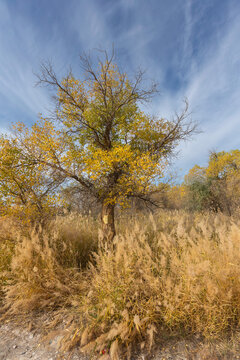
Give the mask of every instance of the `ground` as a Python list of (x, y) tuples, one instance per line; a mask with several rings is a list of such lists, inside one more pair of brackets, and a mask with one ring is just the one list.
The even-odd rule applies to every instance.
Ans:
[[(0, 325), (0, 360), (90, 360), (92, 359), (76, 351), (73, 353), (60, 354), (58, 350), (59, 334), (49, 340), (43, 340), (39, 333), (35, 330), (23, 329), (18, 325), (18, 327), (13, 321)], [(132, 355), (131, 360), (147, 360), (151, 359), (160, 360), (235, 360), (240, 359), (240, 352), (237, 351), (238, 344), (235, 344), (235, 349), (231, 349), (231, 345), (227, 346), (226, 342), (218, 344), (203, 344), (198, 339), (193, 340), (175, 340), (169, 341), (166, 345), (162, 344), (156, 346), (152, 355), (150, 356), (144, 353)], [(104, 356), (100, 356), (95, 360), (110, 360), (110, 356), (106, 354)]]
[(26, 329), (22, 329), (18, 326), (13, 323), (4, 323), (0, 328), (0, 360), (29, 360), (27, 359), (36, 360), (88, 360), (88, 358), (83, 355), (77, 354), (72, 354), (60, 355), (57, 348), (58, 342), (58, 336), (47, 342), (42, 340), (40, 334), (36, 333), (36, 331), (30, 331)]

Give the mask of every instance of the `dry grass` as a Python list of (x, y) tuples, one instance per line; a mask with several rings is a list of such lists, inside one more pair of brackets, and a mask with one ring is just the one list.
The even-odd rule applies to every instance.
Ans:
[(15, 237), (14, 228), (15, 224), (12, 219), (3, 217), (5, 218), (0, 219), (0, 305), (3, 298), (3, 290), (4, 286), (6, 286), (9, 279), (9, 272), (11, 265), (12, 258), (14, 253), (15, 243), (14, 239)]
[(84, 269), (88, 262), (92, 253), (93, 252), (97, 251), (98, 245), (98, 234), (99, 223), (90, 217), (82, 216), (73, 213), (67, 216), (59, 217), (54, 221), (50, 223), (49, 227), (46, 231), (52, 248), (54, 249), (55, 260), (65, 268), (73, 268)]
[(73, 215), (63, 218), (59, 217), (55, 221), (51, 222), (47, 228), (42, 229), (20, 232), (15, 231), (15, 245), (14, 254), (11, 260), (9, 276), (11, 279), (11, 284), (5, 287), (5, 306), (8, 310), (7, 314), (19, 315), (33, 310), (38, 311), (53, 309), (68, 305), (68, 300), (74, 291), (80, 292), (82, 274), (80, 270), (84, 269), (91, 256), (92, 252), (96, 250), (98, 234), (96, 225), (93, 220)]
[[(20, 238), (17, 243), (11, 265), (12, 284), (8, 285), (5, 295), (5, 302), (10, 313), (26, 313), (30, 310), (61, 309), (65, 311), (67, 306), (75, 319), (62, 343), (66, 348), (81, 344), (82, 350), (99, 352), (106, 349), (114, 360), (131, 353), (131, 346), (137, 345), (148, 350), (151, 349), (155, 337), (160, 337), (199, 334), (209, 339), (220, 338), (239, 330), (240, 308), (240, 235), (239, 220), (234, 220), (222, 215), (200, 214), (191, 215), (178, 212), (161, 212), (155, 216), (146, 218), (142, 217), (129, 223), (120, 222), (121, 234), (115, 238), (115, 244), (107, 248), (97, 245), (97, 224), (90, 219), (72, 217), (58, 219), (45, 231)], [(91, 260), (93, 250), (95, 254)]]

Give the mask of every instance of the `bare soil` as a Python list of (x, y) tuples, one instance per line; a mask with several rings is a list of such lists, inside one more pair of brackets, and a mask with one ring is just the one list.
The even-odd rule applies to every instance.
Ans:
[(7, 323), (0, 326), (0, 360), (29, 360), (27, 359), (36, 360), (89, 360), (85, 355), (75, 353), (69, 354), (65, 354), (59, 353), (58, 348), (58, 336), (49, 341), (43, 341), (41, 335), (34, 331), (30, 331), (26, 329), (22, 329), (14, 323)]
[[(0, 325), (0, 360), (89, 360), (94, 359), (79, 352), (77, 349), (71, 353), (60, 353), (58, 349), (59, 339), (59, 334), (49, 340), (43, 340), (42, 336), (36, 330), (30, 330), (22, 328), (12, 321)], [(226, 342), (210, 343), (206, 343), (196, 340), (170, 340), (155, 347), (151, 355), (144, 353), (132, 355), (131, 360), (147, 360), (151, 359), (160, 360), (236, 360), (240, 359), (240, 341), (230, 344)], [(94, 357), (95, 360), (110, 360), (110, 356), (107, 354)]]

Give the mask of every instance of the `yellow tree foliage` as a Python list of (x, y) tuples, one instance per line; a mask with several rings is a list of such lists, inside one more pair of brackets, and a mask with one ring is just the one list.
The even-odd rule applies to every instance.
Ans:
[(240, 175), (240, 150), (233, 150), (229, 152), (224, 152), (224, 151), (217, 153), (213, 152), (210, 156), (208, 167), (207, 166), (206, 172), (209, 177), (217, 178), (220, 179), (234, 177), (239, 177)]
[(206, 169), (203, 167), (198, 166), (200, 165), (196, 165), (191, 169), (190, 169), (187, 175), (186, 174), (184, 178), (184, 182), (187, 186), (196, 181), (203, 182), (204, 182), (206, 178)]
[(206, 171), (207, 175), (212, 181), (213, 186), (214, 190), (218, 195), (221, 200), (222, 205), (222, 209), (226, 211), (231, 216), (234, 210), (240, 207), (240, 150), (233, 150), (229, 152), (222, 151), (218, 153), (214, 152), (210, 155), (209, 163)]
[(182, 208), (186, 200), (186, 186), (183, 184), (179, 185), (174, 185), (170, 187), (167, 194), (168, 206), (169, 207), (174, 209), (178, 209)]
[(44, 168), (48, 167), (67, 179), (76, 180), (82, 188), (92, 194), (102, 205), (102, 221), (105, 237), (112, 239), (115, 234), (114, 221), (114, 208), (116, 204), (124, 205), (132, 197), (139, 197), (146, 200), (146, 195), (150, 193), (163, 175), (166, 162), (166, 156), (172, 152), (181, 139), (185, 139), (194, 131), (195, 127), (191, 121), (185, 121), (187, 114), (187, 104), (183, 112), (172, 121), (161, 118), (156, 118), (142, 111), (140, 104), (150, 99), (155, 91), (154, 86), (147, 90), (141, 88), (142, 73), (138, 73), (135, 79), (131, 81), (106, 54), (105, 62), (99, 62), (98, 68), (93, 68), (90, 59), (86, 57), (82, 58), (82, 64), (86, 74), (86, 78), (82, 80), (75, 78), (71, 72), (60, 81), (50, 65), (43, 65), (40, 83), (52, 86), (56, 89), (56, 106), (55, 119), (42, 118), (29, 129), (22, 124), (16, 124), (15, 133), (20, 146), (24, 151), (24, 156)]
[(193, 195), (193, 200), (195, 203), (199, 202), (199, 208), (207, 207), (216, 211), (220, 210), (229, 214), (230, 216), (240, 205), (240, 150), (233, 150), (229, 152), (221, 151), (223, 152), (212, 152), (210, 155), (208, 165), (207, 167), (201, 167), (197, 165), (194, 166), (185, 177), (185, 184)]
[(42, 172), (41, 166), (24, 158), (22, 152), (16, 139), (8, 139), (2, 136), (0, 139), (0, 173), (1, 215), (13, 215), (25, 221), (38, 220), (42, 220), (45, 214), (49, 216), (53, 209), (55, 201), (55, 197), (52, 196), (52, 192), (56, 187), (56, 177), (53, 179), (52, 173), (50, 178), (46, 177), (46, 173)]

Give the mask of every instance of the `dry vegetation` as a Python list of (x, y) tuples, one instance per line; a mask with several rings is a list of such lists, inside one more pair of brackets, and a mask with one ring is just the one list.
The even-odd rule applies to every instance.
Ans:
[(150, 350), (155, 340), (173, 336), (199, 335), (212, 340), (230, 336), (239, 330), (240, 308), (240, 235), (239, 220), (219, 214), (191, 214), (175, 211), (171, 212), (163, 211), (151, 216), (139, 216), (129, 222), (119, 219), (117, 224), (119, 234), (111, 245), (102, 244), (97, 222), (90, 218), (73, 215), (58, 218), (50, 223), (49, 227), (42, 229), (20, 229), (6, 218), (1, 220), (0, 248), (0, 285), (4, 316), (30, 317), (46, 310), (56, 311), (56, 321), (47, 325), (53, 329), (61, 315), (68, 318), (61, 348), (71, 348), (78, 345), (87, 352), (100, 352), (104, 349), (110, 353), (112, 359), (124, 358), (134, 346)]

